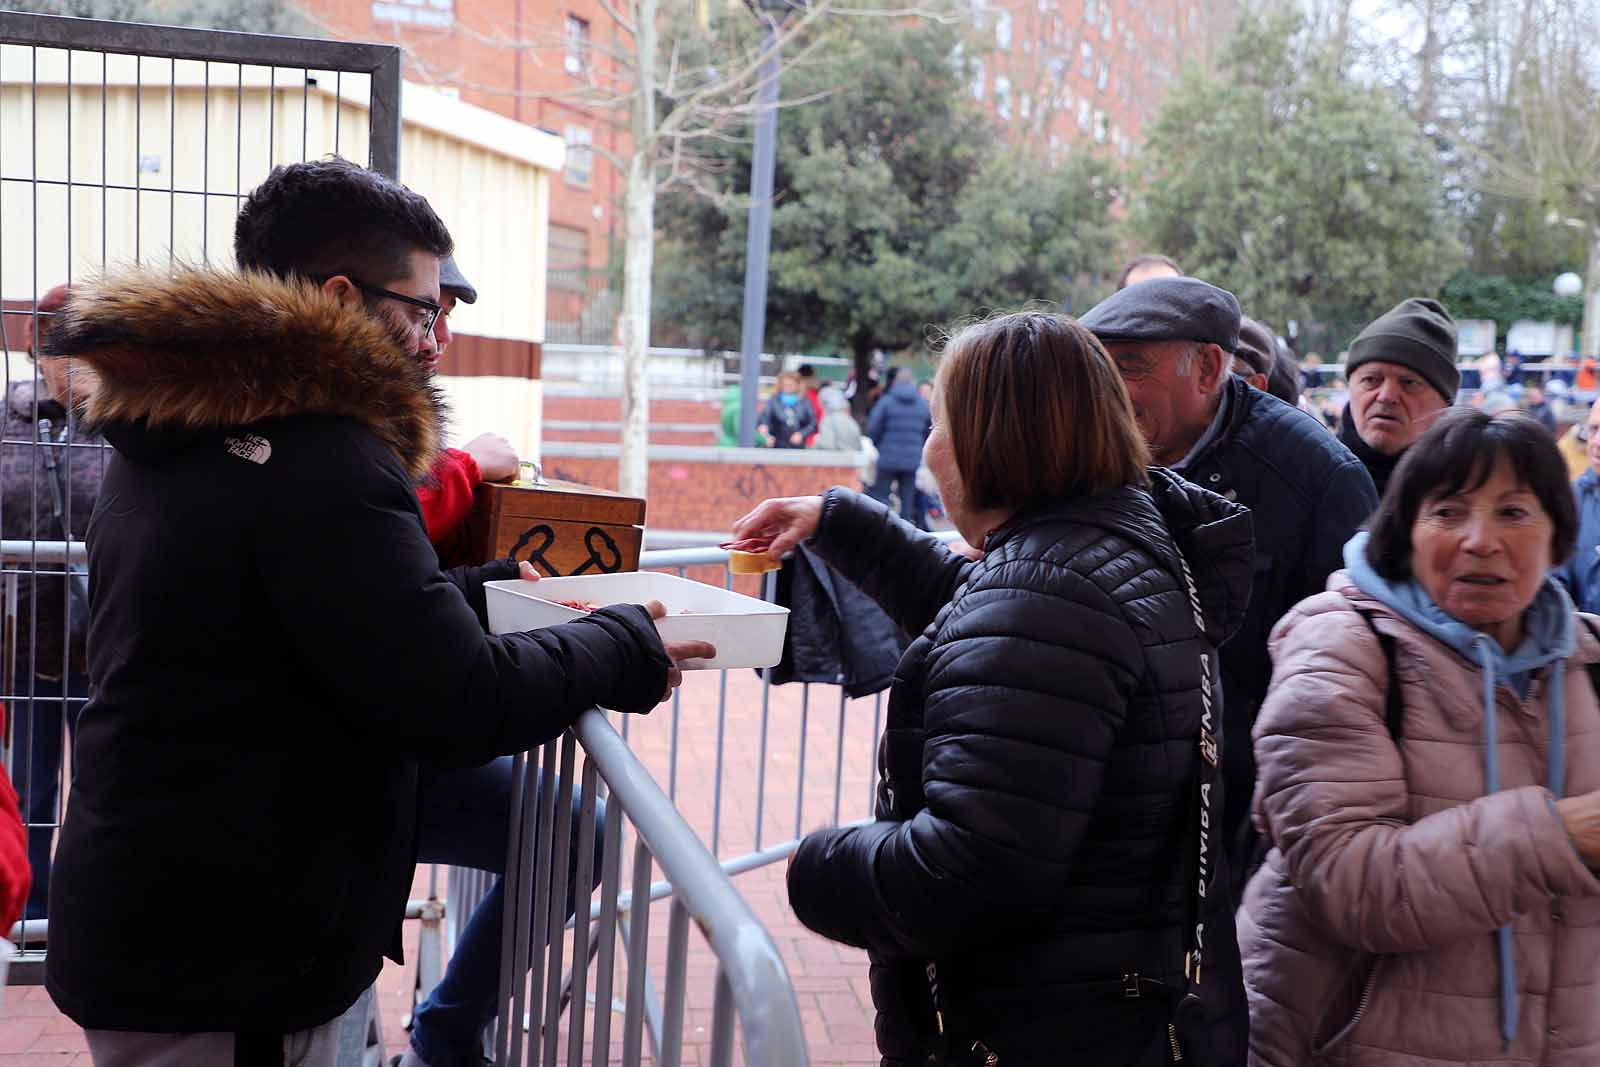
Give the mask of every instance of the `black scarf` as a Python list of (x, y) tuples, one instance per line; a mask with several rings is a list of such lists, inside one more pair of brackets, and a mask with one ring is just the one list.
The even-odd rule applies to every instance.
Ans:
[(1369, 447), (1356, 431), (1351, 407), (1347, 405), (1341, 417), (1338, 436), (1340, 441), (1349, 448), (1368, 470), (1375, 484), (1379, 497), (1383, 496), (1390, 477), (1405, 452), (1390, 456)]

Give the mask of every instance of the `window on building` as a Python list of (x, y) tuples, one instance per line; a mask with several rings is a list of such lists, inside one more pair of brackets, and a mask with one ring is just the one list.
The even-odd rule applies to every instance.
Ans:
[(1052, 57), (1048, 64), (1049, 76), (1056, 85), (1061, 85), (1065, 81), (1068, 69), (1066, 60), (1060, 57)]
[(1112, 33), (1112, 17), (1109, 7), (1102, 7), (1101, 12), (1101, 40), (1110, 41)]
[(1094, 114), (1094, 138), (1096, 143), (1103, 144), (1106, 142), (1108, 134), (1108, 128), (1106, 112), (1097, 110)]
[(1019, 97), (1018, 104), (1020, 117), (1024, 120), (1030, 119), (1032, 110), (1031, 97), (1029, 93), (1022, 93)]
[(1081, 98), (1078, 102), (1078, 124), (1080, 131), (1086, 132), (1090, 129), (1091, 117), (1091, 106), (1089, 101)]
[(591, 62), (590, 41), (590, 24), (588, 20), (570, 14), (565, 17), (565, 70), (573, 74), (584, 74), (589, 71)]
[(974, 99), (980, 102), (984, 99), (986, 83), (986, 71), (985, 64), (981, 59), (974, 62), (971, 89)]
[(567, 150), (564, 178), (568, 185), (587, 188), (591, 185), (593, 152), (591, 147), (592, 143), (592, 130), (587, 127), (568, 125), (565, 131)]
[(1012, 46), (1013, 15), (1008, 11), (1002, 10), (995, 15), (995, 37), (997, 48), (1008, 51)]
[(1093, 78), (1095, 71), (1093, 46), (1086, 41), (1081, 43), (1081, 73), (1084, 78)]
[(549, 227), (547, 272), (549, 289), (585, 292), (585, 274), (588, 268), (589, 256), (589, 233), (585, 230), (552, 223)]
[(1109, 63), (1105, 60), (1101, 60), (1098, 71), (1096, 85), (1098, 90), (1104, 91), (1107, 86), (1109, 75)]
[(1012, 107), (1011, 84), (1009, 78), (1002, 76), (996, 76), (994, 90), (996, 111), (1000, 118), (1009, 119), (1012, 115)]

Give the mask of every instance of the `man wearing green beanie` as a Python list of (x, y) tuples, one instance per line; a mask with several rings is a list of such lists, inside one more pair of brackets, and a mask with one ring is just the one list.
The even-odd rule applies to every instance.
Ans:
[(1430, 426), (1438, 414), (1454, 402), (1461, 375), (1456, 365), (1457, 331), (1453, 318), (1438, 301), (1424, 298), (1407, 298), (1363, 329), (1349, 349), (1345, 370), (1351, 398), (1341, 420), (1339, 438), (1369, 470), (1380, 496), (1406, 449)]

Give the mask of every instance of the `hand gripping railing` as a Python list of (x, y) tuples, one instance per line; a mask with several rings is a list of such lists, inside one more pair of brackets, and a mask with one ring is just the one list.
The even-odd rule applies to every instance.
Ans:
[[(640, 1064), (647, 1027), (659, 1067), (676, 1067), (684, 1061), (686, 1005), (711, 1012), (706, 1063), (719, 1067), (733, 1063), (735, 1019), (742, 1034), (746, 1063), (766, 1067), (804, 1067), (808, 1062), (796, 995), (777, 947), (724, 871), (601, 711), (590, 709), (562, 738), (541, 748), (536, 769), (533, 754), (516, 757), (508, 849), (499, 1019), (526, 1020), (526, 1027), (499, 1025), (493, 1050), (496, 1067), (576, 1067), (585, 1062), (610, 1063), (614, 1014), (622, 1016), (621, 1061), (624, 1067)], [(657, 864), (670, 885), (670, 909), (664, 955), (652, 960), (650, 935), (652, 875)], [(688, 967), (690, 919), (699, 927), (717, 960), (711, 989), (690, 991)], [(588, 909), (570, 926), (568, 917), (598, 881), (600, 895), (593, 923)], [(624, 822), (633, 828), (632, 869), (624, 872)], [(654, 997), (653, 962), (664, 972), (661, 999)], [(576, 754), (584, 751), (581, 786), (574, 797)], [(622, 968), (622, 1002), (615, 1002), (617, 964)], [(596, 814), (602, 783), (607, 791), (603, 817)], [(626, 875), (633, 892), (620, 893)]]

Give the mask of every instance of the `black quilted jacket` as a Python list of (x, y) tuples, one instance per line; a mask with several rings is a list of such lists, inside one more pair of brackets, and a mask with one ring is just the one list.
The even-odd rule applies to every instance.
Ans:
[[(987, 540), (984, 560), (970, 564), (860, 495), (836, 488), (827, 495), (816, 547), (909, 632), (918, 635), (896, 670), (880, 752), (879, 822), (807, 836), (789, 868), (790, 899), (801, 922), (825, 936), (870, 950), (878, 1040), (885, 1064), (924, 1063), (938, 1040), (926, 964), (936, 963), (947, 1046), (965, 1050), (980, 1039), (1002, 1065), (1171, 1063), (1169, 989), (1180, 989), (1191, 884), (1186, 857), (1199, 763), (1202, 661), (1239, 623), (1249, 592), (1251, 536), (1248, 512), (1165, 471), (1155, 469), (1150, 490), (1128, 487), (1092, 498), (1054, 501), (1025, 510)], [(1242, 1063), (1247, 1020), (1229, 902), (1218, 892), (1210, 902), (1203, 985), (1217, 1062)], [(1199, 633), (1174, 542), (1190, 563), (1206, 631)], [(1121, 996), (1123, 975), (1143, 978), (1140, 998)], [(940, 1063), (983, 1062), (947, 1053)]]

